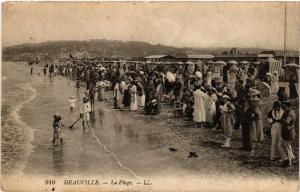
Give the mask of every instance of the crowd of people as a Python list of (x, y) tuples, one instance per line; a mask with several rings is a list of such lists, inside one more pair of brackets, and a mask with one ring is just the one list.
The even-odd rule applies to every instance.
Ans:
[[(279, 79), (276, 71), (272, 74), (268, 71), (263, 78), (260, 72), (260, 79), (271, 93), (268, 97), (276, 96), (272, 109), (268, 114), (264, 114), (262, 109), (264, 96), (258, 84), (256, 67), (251, 65), (246, 69), (243, 65), (225, 64), (219, 76), (213, 76), (213, 66), (204, 63), (192, 66), (186, 65), (159, 65), (151, 66), (146, 63), (142, 64), (126, 62), (107, 62), (91, 60), (71, 60), (66, 63), (54, 65), (44, 65), (43, 74), (52, 78), (57, 75), (62, 75), (76, 81), (76, 87), (79, 91), (84, 81), (85, 95), (81, 108), (81, 115), (84, 129), (86, 124), (89, 128), (89, 113), (93, 110), (95, 100), (104, 101), (108, 99), (107, 92), (113, 91), (114, 109), (127, 109), (131, 111), (144, 110), (146, 115), (159, 115), (163, 103), (177, 106), (183, 118), (189, 118), (197, 127), (215, 130), (222, 130), (225, 138), (222, 147), (230, 147), (234, 131), (241, 131), (243, 144), (241, 150), (249, 151), (249, 156), (254, 156), (258, 148), (257, 142), (264, 142), (266, 136), (270, 136), (272, 141), (270, 159), (272, 161), (282, 161), (282, 166), (287, 167), (292, 165), (292, 161), (295, 157), (292, 148), (292, 143), (295, 138), (296, 114), (291, 107), (286, 90), (279, 87)], [(269, 127), (263, 127), (263, 115), (267, 115)], [(294, 98), (298, 97), (296, 89), (289, 90)], [(70, 111), (73, 112), (74, 98), (70, 98)], [(290, 88), (296, 86), (290, 84)]]

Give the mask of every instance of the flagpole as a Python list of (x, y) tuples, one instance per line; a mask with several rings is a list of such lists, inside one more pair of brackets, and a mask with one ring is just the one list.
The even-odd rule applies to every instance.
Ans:
[(287, 26), (286, 17), (287, 13), (286, 12), (287, 8), (286, 3), (283, 5), (285, 5), (284, 9), (285, 7), (284, 18), (284, 65), (286, 65), (286, 55), (287, 57), (286, 52), (286, 30)]

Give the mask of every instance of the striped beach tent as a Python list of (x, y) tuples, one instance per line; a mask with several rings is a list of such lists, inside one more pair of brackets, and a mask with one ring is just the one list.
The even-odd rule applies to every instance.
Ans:
[(267, 64), (268, 62), (269, 68), (269, 72), (272, 74), (274, 74), (275, 71), (277, 71), (279, 76), (282, 77), (283, 73), (282, 75), (283, 72), (282, 67), (282, 62), (277, 60), (273, 58), (269, 58), (267, 59), (266, 60)]

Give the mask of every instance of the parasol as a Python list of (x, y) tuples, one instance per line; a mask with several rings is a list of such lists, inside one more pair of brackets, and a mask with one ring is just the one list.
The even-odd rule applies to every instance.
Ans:
[(184, 64), (186, 64), (193, 65), (194, 63), (190, 61), (189, 61)]
[(234, 60), (231, 60), (227, 62), (230, 64), (237, 65), (238, 63), (238, 62)]
[(218, 61), (214, 63), (218, 64), (225, 65), (226, 65), (226, 62), (224, 61)]
[(251, 63), (247, 61), (241, 61), (240, 63), (246, 65)]
[(128, 75), (132, 75), (137, 73), (134, 71), (127, 71), (126, 74)]
[(295, 63), (289, 63), (291, 64), (287, 64), (282, 67), (286, 67), (297, 68), (300, 68), (298, 67), (300, 66)]

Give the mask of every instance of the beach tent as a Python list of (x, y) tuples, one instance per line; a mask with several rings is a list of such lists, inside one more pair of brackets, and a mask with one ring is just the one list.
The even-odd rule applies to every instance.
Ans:
[(299, 65), (298, 65), (294, 63), (289, 63), (291, 64), (287, 64), (283, 66), (284, 70), (283, 81), (289, 81), (291, 76), (297, 77), (296, 78), (297, 82), (299, 79)]
[(195, 63), (194, 63), (190, 61), (189, 61), (185, 63), (187, 65), (187, 69), (189, 74), (193, 74), (195, 70)]
[(222, 61), (216, 61), (218, 62), (214, 62), (212, 69), (213, 69), (213, 78), (218, 77), (220, 77), (222, 73), (223, 67), (225, 64), (226, 66), (226, 62)]

